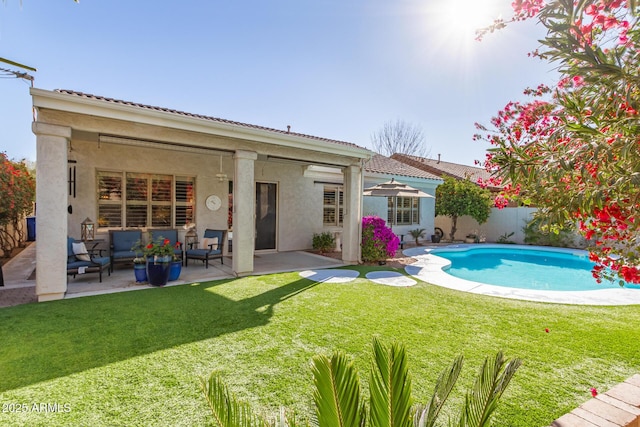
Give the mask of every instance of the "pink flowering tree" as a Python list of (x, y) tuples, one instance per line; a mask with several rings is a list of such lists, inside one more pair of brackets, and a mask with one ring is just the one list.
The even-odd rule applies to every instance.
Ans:
[(24, 221), (24, 217), (32, 211), (35, 197), (35, 180), (29, 171), (25, 163), (9, 160), (5, 153), (0, 152), (0, 249), (5, 256), (9, 256), (12, 250), (24, 243), (24, 233), (22, 225)]
[(596, 264), (593, 274), (598, 279), (616, 276), (632, 283), (640, 283), (638, 240), (640, 229), (639, 209), (640, 199), (640, 29), (638, 24), (639, 8), (636, 0), (555, 0), (547, 4), (540, 0), (514, 0), (514, 17), (508, 22), (500, 20), (479, 33), (480, 37), (513, 21), (535, 19), (547, 29), (547, 34), (533, 55), (556, 66), (561, 76), (555, 87), (539, 86), (524, 92), (532, 98), (525, 103), (511, 102), (491, 120), (491, 126), (477, 125), (479, 132), (475, 137), (492, 143), (483, 165), (496, 174), (491, 184), (505, 187), (500, 200), (521, 197), (540, 207), (537, 214), (552, 231), (568, 223), (578, 224), (581, 233), (590, 243), (591, 258)]
[(386, 224), (382, 218), (375, 216), (367, 216), (362, 218), (362, 259), (365, 261), (381, 261), (394, 257), (399, 246), (399, 239)]

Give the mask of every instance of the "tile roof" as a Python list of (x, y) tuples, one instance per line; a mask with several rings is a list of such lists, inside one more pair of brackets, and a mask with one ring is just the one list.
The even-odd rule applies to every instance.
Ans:
[(391, 156), (391, 158), (406, 164), (434, 174), (439, 177), (446, 175), (458, 179), (468, 179), (476, 183), (480, 177), (484, 181), (488, 180), (492, 175), (483, 168), (464, 165), (455, 163), (409, 155), (396, 153)]
[(177, 110), (127, 101), (74, 91), (63, 89), (56, 89), (55, 92), (74, 96), (86, 99), (90, 99), (122, 105), (135, 107), (143, 109), (167, 113), (188, 117), (206, 120), (218, 123), (228, 124), (245, 128), (259, 130), (286, 135), (290, 135), (329, 143), (349, 146), (357, 148), (365, 148), (349, 142), (331, 139), (298, 133), (255, 125), (209, 116), (184, 112)]
[(441, 180), (440, 177), (431, 173), (414, 167), (388, 157), (383, 156), (379, 154), (374, 154), (372, 158), (364, 166), (365, 171), (375, 173), (412, 177), (436, 180)]

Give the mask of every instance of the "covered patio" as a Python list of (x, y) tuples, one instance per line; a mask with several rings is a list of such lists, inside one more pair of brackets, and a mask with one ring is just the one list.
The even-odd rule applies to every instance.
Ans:
[[(233, 232), (233, 256), (228, 260), (231, 270), (221, 270), (221, 274), (239, 276), (261, 274), (260, 260), (269, 260), (267, 254), (303, 251), (311, 248), (313, 235), (325, 230), (325, 219), (331, 215), (341, 235), (342, 261), (356, 264), (360, 257), (359, 236), (362, 201), (363, 163), (372, 156), (370, 151), (351, 143), (266, 127), (66, 90), (50, 91), (32, 88), (31, 92), (37, 116), (33, 126), (37, 147), (37, 219), (38, 239), (36, 288), (39, 302), (60, 299), (73, 292), (71, 280), (67, 289), (66, 264), (69, 258), (62, 250), (68, 237), (79, 240), (82, 222), (92, 223), (96, 239), (104, 242), (102, 249), (110, 248), (112, 231), (178, 230), (178, 240), (187, 243), (184, 226), (192, 223), (202, 245), (206, 229)], [(329, 182), (306, 173), (314, 164), (335, 168), (339, 173)], [(328, 184), (341, 195), (329, 201), (325, 195)], [(229, 245), (224, 244), (223, 254), (228, 257)]]
[[(68, 278), (67, 291), (64, 298), (73, 298), (77, 297), (154, 288), (146, 283), (139, 284), (135, 282), (133, 267), (122, 266), (115, 269), (109, 277), (106, 272), (101, 283), (97, 274), (86, 274)], [(254, 255), (254, 271), (251, 275), (262, 275), (282, 272), (339, 267), (345, 265), (342, 261), (303, 251), (283, 252), (259, 254)], [(0, 291), (20, 288), (35, 287), (35, 279), (34, 274), (37, 242), (33, 242), (29, 246), (3, 267), (5, 278), (5, 286)], [(183, 267), (179, 278), (175, 281), (169, 282), (167, 286), (185, 285), (210, 281), (236, 278), (232, 270), (230, 257), (225, 257), (225, 264), (221, 264), (217, 261), (210, 263), (208, 270), (202, 263), (192, 261), (188, 267)]]

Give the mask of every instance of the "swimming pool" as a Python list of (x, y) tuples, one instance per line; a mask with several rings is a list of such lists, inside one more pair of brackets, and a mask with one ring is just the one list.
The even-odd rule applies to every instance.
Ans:
[[(430, 253), (451, 261), (451, 266), (443, 268), (447, 273), (459, 278), (475, 282), (498, 286), (531, 290), (558, 291), (584, 291), (620, 288), (617, 282), (602, 281), (599, 285), (590, 273), (594, 264), (589, 259), (586, 251), (555, 248), (496, 246), (459, 245), (461, 247), (449, 247), (441, 249), (435, 249)], [(626, 289), (640, 289), (640, 285), (624, 284)]]

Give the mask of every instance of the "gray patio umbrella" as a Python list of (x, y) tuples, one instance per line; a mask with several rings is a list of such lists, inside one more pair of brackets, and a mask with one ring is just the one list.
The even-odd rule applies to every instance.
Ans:
[[(393, 177), (390, 181), (383, 183), (364, 189), (363, 194), (365, 196), (394, 197), (394, 198), (403, 197), (436, 198), (429, 194), (403, 183), (397, 182)], [(389, 224), (392, 230), (395, 223), (395, 211), (394, 214), (394, 221), (390, 222)], [(403, 248), (404, 242), (404, 235), (401, 235), (401, 248)], [(397, 198), (394, 203), (397, 207)]]
[[(394, 197), (394, 198), (401, 197), (435, 198), (435, 197), (422, 191), (403, 183), (397, 182), (393, 177), (390, 181), (364, 189), (363, 194), (365, 196)], [(393, 224), (396, 223), (395, 218), (395, 211), (394, 214), (394, 221), (390, 222), (390, 225), (393, 230)], [(397, 198), (393, 203), (397, 206)], [(400, 239), (404, 239), (402, 235)]]
[(397, 182), (393, 177), (390, 181), (383, 183), (364, 189), (363, 194), (365, 196), (396, 197), (410, 197), (433, 198), (435, 197), (433, 196), (403, 183)]

